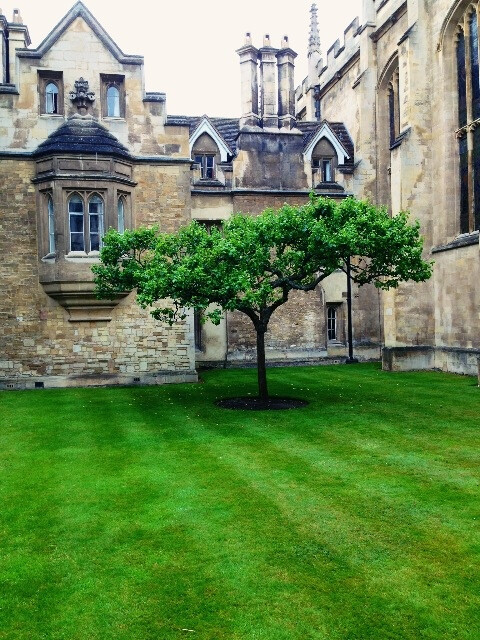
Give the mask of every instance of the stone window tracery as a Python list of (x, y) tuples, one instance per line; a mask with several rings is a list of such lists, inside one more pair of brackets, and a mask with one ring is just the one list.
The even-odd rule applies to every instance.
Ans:
[(460, 233), (469, 233), (480, 228), (480, 81), (478, 8), (471, 5), (462, 17), (457, 27), (455, 43), (456, 53), (458, 124), (456, 135), (458, 140), (460, 203)]

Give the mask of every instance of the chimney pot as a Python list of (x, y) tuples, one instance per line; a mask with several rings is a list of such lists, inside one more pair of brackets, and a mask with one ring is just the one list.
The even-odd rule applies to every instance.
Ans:
[(13, 12), (13, 22), (17, 24), (22, 24), (22, 18), (19, 9), (14, 9)]
[(270, 40), (270, 36), (269, 34), (265, 34), (264, 39), (263, 46), (266, 47), (270, 47), (271, 45)]

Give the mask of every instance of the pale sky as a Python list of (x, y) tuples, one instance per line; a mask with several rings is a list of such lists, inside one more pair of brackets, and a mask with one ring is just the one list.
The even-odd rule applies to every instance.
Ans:
[[(226, 0), (115, 0), (85, 0), (84, 3), (125, 53), (143, 55), (145, 59), (145, 82), (147, 91), (161, 91), (167, 93), (167, 113), (181, 115), (240, 116), (240, 78), (238, 57), (235, 52), (244, 42), (245, 32), (251, 31), (254, 46), (261, 47), (263, 35), (269, 32), (272, 46), (279, 47), (282, 35), (288, 35), (291, 48), (297, 51), (295, 85), (299, 84), (307, 74), (307, 51), (311, 0), (241, 0), (237, 3)], [(37, 46), (73, 5), (75, 0), (50, 0), (43, 2), (36, 0), (1, 0), (0, 5), (8, 21), (12, 21), (13, 9), (18, 8), (29, 30), (33, 48)], [(338, 37), (343, 43), (343, 31), (357, 15), (361, 18), (361, 0), (317, 0), (320, 36), (323, 56)]]

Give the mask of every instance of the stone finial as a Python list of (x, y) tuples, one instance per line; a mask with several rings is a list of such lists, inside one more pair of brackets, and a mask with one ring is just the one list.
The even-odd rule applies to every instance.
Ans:
[(318, 10), (316, 5), (317, 4), (313, 3), (310, 10), (311, 15), (310, 24), (310, 29), (308, 47), (308, 54), (310, 57), (313, 53), (317, 53), (320, 58), (321, 54), (321, 47), (319, 31), (318, 24), (318, 19), (317, 14)]
[(263, 46), (266, 47), (271, 47), (270, 36), (269, 34), (265, 34), (263, 41)]
[(20, 13), (19, 9), (14, 9), (13, 12), (13, 23), (19, 24), (23, 24), (22, 17)]
[(88, 81), (81, 77), (74, 83), (75, 87), (75, 91), (70, 91), (70, 98), (72, 102), (76, 105), (80, 115), (85, 115), (87, 111), (89, 106), (95, 101), (95, 93), (89, 90), (89, 85)]
[(248, 46), (252, 44), (251, 32), (247, 32), (245, 35), (245, 45)]
[(289, 48), (289, 40), (287, 35), (284, 35), (284, 36), (281, 42), (281, 49), (284, 49)]

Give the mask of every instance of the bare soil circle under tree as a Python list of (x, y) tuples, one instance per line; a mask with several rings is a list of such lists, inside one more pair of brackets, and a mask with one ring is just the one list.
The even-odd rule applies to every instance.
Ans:
[(310, 403), (302, 399), (285, 397), (270, 397), (266, 399), (254, 396), (246, 396), (242, 397), (237, 397), (220, 399), (215, 402), (216, 405), (222, 408), (241, 410), (285, 410), (301, 408), (306, 406)]

